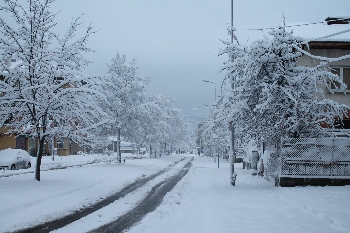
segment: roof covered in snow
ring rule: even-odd
[[[303,37],[306,41],[327,41],[346,42],[350,42],[350,17],[329,17],[323,22],[311,24],[303,23],[289,23],[288,25],[292,26],[293,25],[297,25],[292,27],[291,27],[293,31],[295,36]]]

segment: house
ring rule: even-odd
[[[132,143],[122,141],[120,147],[120,152],[123,153],[133,153],[133,147]]]
[[[280,151],[281,157],[270,157],[271,165],[278,160],[279,165],[275,182],[276,186],[335,185],[350,185],[350,136],[350,109],[340,122],[336,117],[334,120],[334,127],[339,129],[337,137],[311,138],[285,138],[282,143]],[[298,59],[297,65],[313,67],[321,63],[321,57],[328,61],[327,65],[333,73],[339,76],[342,81],[346,84],[347,88],[341,88],[336,84],[329,82],[329,90],[324,88],[325,97],[336,102],[350,106],[350,17],[327,17],[323,23],[311,24],[303,26],[295,26],[293,30],[293,35],[302,37],[307,42],[303,46],[303,50],[309,53],[308,56],[304,55]],[[329,58],[339,58],[343,56],[343,59],[333,59],[339,61],[333,61]],[[330,125],[320,125],[325,128],[330,128]]]
[[[13,134],[6,134],[10,129],[4,126],[0,126],[0,151],[8,148],[17,149],[21,149],[25,150],[32,156],[36,156],[38,149],[39,143],[37,138],[29,134],[23,134],[19,135]],[[77,154],[78,151],[85,151],[85,150],[67,138],[55,138],[52,143],[52,139],[47,139],[44,145],[44,154],[48,155],[52,155],[52,148],[57,148],[57,155],[63,155]],[[6,61],[6,65],[10,68],[14,67],[21,62],[12,57],[8,56]],[[2,81],[6,78],[4,73],[0,75],[0,80]]]
[[[337,58],[348,55],[350,54],[350,17],[329,17],[325,19],[324,23],[296,27],[293,29],[294,35],[302,37],[308,42],[308,46],[304,45],[303,49],[311,54],[315,56],[330,58]],[[340,79],[347,85],[347,89],[337,89],[334,84],[329,84],[333,93],[326,91],[326,97],[341,104],[350,105],[350,57],[339,61],[329,62],[328,66],[331,68],[331,72],[340,76]],[[318,59],[309,57],[305,55],[298,59],[297,64],[312,67],[322,62]],[[336,125],[336,127],[350,131],[350,110],[344,118],[341,124]]]

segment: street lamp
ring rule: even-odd
[[[235,125],[233,121],[232,120],[229,124],[229,126],[231,133],[231,145],[232,153],[230,161],[230,177],[231,185],[234,186],[235,186],[235,182],[236,180],[237,174],[234,170],[234,165],[236,157],[235,144]],[[237,39],[234,34],[233,19],[233,0],[231,0],[231,44],[233,44],[233,42],[234,38],[235,38],[238,44],[239,44]],[[234,55],[232,54],[231,58],[231,62],[234,62]],[[234,85],[232,85],[232,89],[234,89]]]
[[[213,82],[208,80],[204,80],[202,81],[214,84],[215,90],[215,103],[216,101],[216,83]]]

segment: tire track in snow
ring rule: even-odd
[[[192,158],[189,162],[185,164],[183,168],[177,173],[171,177],[156,184],[142,201],[136,207],[114,221],[109,223],[89,232],[90,233],[115,233],[122,232],[130,228],[134,225],[142,220],[145,216],[147,214],[154,211],[162,202],[165,195],[174,188],[174,187],[188,172],[194,158]]]
[[[143,177],[138,179],[125,187],[120,191],[115,193],[100,201],[90,206],[85,207],[75,211],[75,212],[62,217],[62,218],[57,219],[47,222],[42,223],[38,225],[31,227],[15,231],[14,233],[47,233],[56,230],[76,221],[104,207],[123,197],[141,187],[148,182],[165,173],[177,164],[186,158],[181,158],[183,159],[177,161],[165,168],[154,174],[147,177]]]

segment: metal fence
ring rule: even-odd
[[[302,138],[284,139],[282,143],[281,160],[279,177],[302,178],[335,178],[350,179],[350,138],[332,137],[334,138]]]

